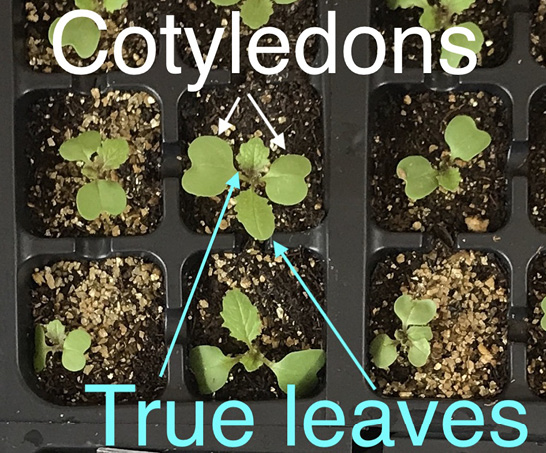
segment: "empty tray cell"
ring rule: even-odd
[[[272,202],[277,232],[300,232],[318,226],[325,216],[324,193],[325,151],[321,99],[313,87],[305,82],[266,83],[255,80],[237,86],[204,88],[199,94],[185,94],[180,103],[180,131],[183,169],[187,170],[191,165],[188,155],[188,149],[192,141],[203,135],[217,136],[219,119],[224,119],[239,96],[240,102],[230,122],[235,126],[234,130],[228,129],[225,135],[219,136],[230,144],[235,157],[239,153],[241,145],[254,137],[260,137],[265,145],[270,147],[269,161],[274,162],[278,157],[292,154],[304,156],[311,162],[311,172],[305,179],[309,191],[303,201],[292,206],[283,206]],[[210,233],[214,228],[224,201],[223,196],[209,198],[193,196],[182,190],[181,207],[183,220],[192,230],[202,233]],[[251,94],[272,124],[277,134],[284,133],[286,144],[286,151],[270,143],[273,136],[246,95]],[[235,203],[232,198],[220,227],[223,232],[242,230],[242,225],[236,220]],[[264,195],[264,186],[256,187],[258,194]],[[248,183],[243,180],[241,189],[249,188]],[[241,170],[239,163],[234,159],[235,169]]]
[[[64,327],[67,338],[57,352],[48,353],[43,370],[36,372],[41,367],[35,363],[32,371],[32,355],[39,348],[29,345],[22,348],[20,359],[27,382],[34,383],[38,394],[55,403],[66,405],[94,404],[102,402],[103,395],[96,393],[84,393],[85,384],[136,384],[136,391],[130,401],[140,398],[150,400],[159,396],[165,387],[165,380],[158,376],[166,354],[164,313],[165,303],[163,273],[158,265],[144,258],[127,256],[110,258],[98,261],[59,261],[33,268],[27,265],[26,288],[32,312],[32,325],[23,341],[32,343],[37,334],[36,326],[47,326],[54,321],[59,321]],[[71,332],[81,328],[90,335],[91,344],[85,355],[86,359],[80,371],[69,371],[64,367],[66,343]],[[58,348],[56,340],[46,334],[46,344]]]
[[[546,305],[542,306],[542,302],[546,297],[546,253],[540,253],[532,261],[529,268],[528,280],[529,288],[528,301],[530,313],[529,338],[527,357],[528,382],[532,391],[541,396],[546,395],[546,352],[545,348],[546,340],[546,332],[541,325],[542,320],[545,314]]]
[[[511,134],[509,109],[502,98],[484,91],[468,92],[409,91],[400,86],[391,86],[376,92],[371,104],[371,123],[370,152],[368,161],[371,190],[371,205],[373,218],[380,227],[394,232],[429,231],[437,228],[446,229],[452,233],[497,231],[507,221],[507,179],[505,174]],[[459,185],[449,190],[438,185],[429,195],[417,200],[410,199],[406,182],[399,177],[398,166],[402,160],[411,156],[423,156],[434,171],[454,170],[459,172],[461,179]],[[452,158],[445,134],[447,127],[457,117],[469,117],[475,123],[466,128],[461,138],[473,134],[481,134],[475,128],[487,132],[492,138],[491,144],[468,162]],[[425,177],[413,181],[420,184]],[[457,142],[452,141],[452,147],[457,146]],[[472,144],[478,140],[473,137]]]
[[[380,365],[370,349],[369,366],[373,379],[383,395],[407,398],[415,397],[438,398],[492,398],[501,393],[508,380],[507,325],[507,316],[509,305],[509,283],[503,265],[495,255],[465,250],[455,251],[439,244],[429,253],[407,252],[391,255],[379,261],[371,277],[369,297],[367,301],[369,321],[367,339],[368,345],[381,334],[387,334],[392,340],[399,339],[401,343],[396,346],[397,355],[391,365]],[[409,317],[406,330],[402,326],[402,318],[395,314],[395,302],[404,295],[421,304],[430,299],[436,307],[436,313],[432,312],[431,321]],[[419,342],[417,337],[412,344],[411,325],[429,327],[432,331],[432,339]],[[412,353],[426,350],[430,344],[430,355],[412,357]],[[419,360],[425,360],[424,366],[419,365]]]
[[[46,92],[32,92],[20,101],[16,112],[23,126],[17,133],[18,146],[17,163],[19,186],[27,189],[26,199],[19,193],[20,202],[26,206],[18,210],[20,223],[34,235],[50,237],[141,235],[152,232],[161,220],[162,215],[160,107],[156,99],[147,92],[111,91],[100,93],[98,89],[93,89],[90,94],[80,94],[68,91]],[[105,169],[98,178],[119,183],[126,195],[125,208],[120,215],[110,215],[104,211],[108,204],[100,205],[102,212],[95,220],[85,220],[79,212],[77,204],[77,194],[81,187],[91,182],[93,178],[83,175],[83,162],[65,160],[60,154],[60,147],[67,140],[89,131],[99,131],[103,142],[110,139],[123,139],[130,145],[127,159],[115,170]],[[94,155],[93,160],[102,157]]]
[[[529,195],[529,212],[531,220],[534,226],[542,232],[546,232],[546,141],[546,132],[544,129],[546,126],[546,90],[542,89],[532,98],[531,105],[531,111],[529,125],[529,139],[530,151],[528,161]]]
[[[453,16],[446,25],[438,27],[444,30],[452,25],[462,25],[470,22],[478,25],[484,36],[484,43],[478,57],[478,65],[487,68],[501,66],[508,58],[512,48],[512,23],[508,10],[507,0],[477,0],[461,14]],[[380,31],[384,37],[387,51],[386,62],[390,67],[394,66],[394,32],[395,28],[407,29],[420,26],[420,18],[423,12],[422,8],[414,7],[406,9],[399,8],[395,9],[389,8],[387,0],[373,0],[372,15],[372,26]],[[404,43],[403,54],[404,67],[423,67],[423,41],[419,36],[414,35],[407,38]],[[432,57],[433,67],[439,68],[439,61],[442,49],[441,42],[442,31],[432,32]],[[438,5],[441,1],[433,0],[431,4]]]
[[[236,295],[239,290],[257,310],[261,321],[261,330],[251,345],[269,360],[278,363],[290,354],[305,350],[317,350],[310,354],[320,354],[320,349],[326,349],[326,335],[325,322],[314,305],[280,257],[276,259],[273,254],[264,252],[257,248],[249,248],[239,253],[231,252],[216,253],[211,256],[199,285],[188,317],[186,359],[186,381],[191,391],[197,394],[205,393],[196,381],[191,358],[192,350],[200,346],[215,346],[228,357],[238,357],[250,350],[247,345],[231,336],[221,312],[229,310],[224,298]],[[220,388],[210,396],[215,399],[262,400],[284,398],[285,394],[280,388],[275,375],[266,364],[249,373],[241,363],[235,363],[226,380],[219,378]],[[301,249],[287,252],[288,257],[323,308],[325,307],[325,272],[323,260],[314,253]],[[183,270],[185,299],[195,278],[201,256],[193,256],[186,264]],[[321,364],[318,368],[318,381],[311,383],[304,396],[314,396],[325,384],[325,371]],[[312,365],[302,358],[296,361],[306,364],[306,371],[312,370]],[[247,316],[245,327],[250,326],[254,315]],[[297,369],[293,362],[290,368]]]

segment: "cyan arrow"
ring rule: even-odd
[[[219,229],[219,227],[224,215],[233,192],[235,188],[240,189],[239,176],[237,172],[233,177],[228,180],[226,184],[230,187],[225,202],[221,211],[201,264],[192,287],[174,336],[160,373],[160,377],[163,377],[170,358],[183,324],[188,312],[198,284],[206,263]]]
[[[344,340],[331,321],[325,312],[311,292],[286,255],[288,249],[282,245],[274,241],[274,252],[276,257],[281,256],[288,266],[305,291],[313,302],[319,312],[325,320],[330,328],[336,336],[356,366],[373,390],[376,390],[376,387],[371,380]]]

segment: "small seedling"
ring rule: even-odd
[[[74,161],[83,163],[81,171],[91,182],[87,183],[78,190],[76,201],[78,211],[85,220],[93,220],[99,217],[102,212],[115,216],[120,214],[125,210],[127,203],[126,193],[120,183],[111,179],[111,172],[119,168],[128,159],[129,151],[129,145],[125,139],[110,139],[102,141],[100,133],[95,131],[89,131],[81,134],[77,137],[69,140],[62,144],[59,150],[61,156],[67,161]]]
[[[428,0],[387,0],[387,5],[392,9],[400,8],[404,9],[416,7],[423,10],[419,21],[421,26],[432,33],[450,28],[454,26],[466,28],[473,33],[475,40],[471,41],[461,34],[454,35],[450,38],[450,42],[455,45],[469,49],[477,54],[481,51],[485,40],[482,32],[478,25],[472,22],[467,22],[459,24],[454,24],[453,17],[464,12],[476,1],[474,0],[440,0],[437,4],[431,5]],[[442,49],[441,59],[446,59],[451,67],[457,68],[462,60],[462,55]]]
[[[478,129],[474,120],[470,116],[460,115],[452,119],[446,129],[444,137],[449,147],[449,157],[441,163],[439,169],[434,168],[430,162],[423,156],[412,156],[405,158],[398,164],[397,171],[398,177],[405,181],[405,194],[412,200],[419,200],[431,194],[440,186],[449,191],[456,191],[462,179],[458,168],[454,166],[456,159],[468,162],[485,150],[491,143],[491,137],[487,132]]]
[[[85,59],[91,57],[96,51],[98,47],[100,38],[100,31],[94,21],[88,18],[80,18],[71,19],[64,29],[62,39],[62,46],[72,46],[80,58]],[[98,12],[104,11],[111,13],[121,9],[128,0],[75,0],[75,4],[78,9],[83,9]],[[58,18],[50,25],[48,36],[52,45],[54,32],[60,18]]]
[[[541,323],[540,324],[542,329],[546,331],[546,297],[542,300],[541,304],[541,308],[543,312],[544,315],[543,316],[541,319]]]
[[[45,325],[37,325],[35,329],[35,349],[34,366],[36,373],[41,372],[46,366],[47,357],[49,353],[62,352],[62,366],[69,371],[76,372],[81,370],[85,367],[86,361],[85,353],[91,345],[91,337],[86,331],[80,328],[72,331],[66,334],[64,325],[59,320],[55,320]]]
[[[394,340],[385,334],[377,335],[370,345],[370,351],[373,361],[377,367],[386,369],[395,362],[399,354],[398,345],[406,355],[410,363],[416,367],[424,366],[431,352],[430,343],[433,337],[431,328],[427,324],[435,317],[437,308],[435,303],[431,300],[414,300],[408,295],[403,295],[396,300],[394,307],[395,313],[402,323],[402,328],[396,331]]]
[[[273,4],[278,4],[285,5],[294,3],[298,0],[211,0],[216,6],[231,6],[240,4],[241,18],[246,25],[253,29],[257,29],[268,23],[270,17],[273,13]]]
[[[271,369],[276,376],[280,389],[286,393],[288,385],[295,385],[295,393],[298,398],[308,395],[315,388],[318,381],[317,372],[325,365],[325,351],[318,349],[312,349],[299,351],[288,354],[279,362],[270,361],[261,353],[255,341],[262,331],[263,324],[257,309],[251,302],[248,297],[238,290],[229,290],[223,298],[223,310],[221,314],[224,321],[223,326],[229,330],[230,336],[246,344],[248,351],[243,354],[235,356],[225,356],[221,350],[214,346],[197,346],[190,351],[190,367],[196,378],[200,393],[205,394],[211,394],[223,387],[227,381],[230,371],[236,364],[241,363],[249,373],[255,372],[264,365]]]
[[[242,223],[248,233],[258,240],[267,240],[272,236],[275,228],[275,220],[269,200],[257,194],[257,190],[265,185],[265,193],[272,202],[286,206],[296,205],[306,198],[308,188],[304,178],[311,172],[311,164],[305,156],[293,155],[281,156],[271,164],[269,160],[269,150],[260,138],[253,138],[241,145],[236,161],[242,173],[241,180],[249,186],[235,198],[236,204],[235,208],[238,220]],[[211,136],[202,136],[192,142],[188,152],[192,166],[182,177],[182,187],[189,193],[197,196],[212,197],[221,194],[226,188],[226,182],[236,172],[233,162],[233,151],[230,145],[220,138]]]

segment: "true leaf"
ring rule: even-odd
[[[428,299],[418,300],[414,300],[410,295],[403,295],[397,299],[394,305],[394,309],[395,313],[402,322],[404,328],[414,325],[423,326],[429,323],[433,319],[436,314],[437,307],[434,301]]]
[[[257,29],[266,24],[273,13],[273,5],[272,0],[245,0],[241,7],[241,17],[244,23],[252,29]]]
[[[63,345],[66,337],[65,330],[65,326],[58,320],[54,320],[47,324],[46,329],[46,337],[55,345]]]
[[[101,136],[99,132],[95,131],[87,131],[74,138],[68,140],[60,146],[59,151],[62,158],[68,161],[81,161],[85,162],[89,160],[94,153],[97,152],[101,144]]]
[[[96,11],[99,9],[99,5],[97,1],[95,0],[75,0],[75,4],[78,9],[80,9]]]
[[[286,206],[291,206],[299,203],[304,200],[308,192],[308,187],[305,178],[311,171],[311,163],[306,157],[297,155],[286,155],[280,157],[273,162],[268,173],[263,178],[266,184],[266,193],[270,200],[278,204]]]
[[[438,186],[438,174],[437,170],[433,168],[430,162],[422,156],[409,156],[400,161],[397,167],[397,173],[398,177],[405,181],[405,194],[412,200],[419,200],[431,194]]]
[[[544,315],[541,320],[541,325],[542,329],[546,331],[546,297],[542,300],[541,305],[541,307],[544,314]]]
[[[422,338],[426,339],[427,341],[431,341],[433,337],[432,331],[429,326],[411,326],[407,331],[407,337],[412,341],[416,341]]]
[[[438,31],[442,28],[439,22],[438,17],[438,8],[435,6],[431,6],[427,4],[424,8],[419,20],[420,25],[428,31],[432,33]]]
[[[425,338],[421,338],[410,342],[408,354],[408,359],[412,365],[416,367],[420,367],[425,365],[429,356],[431,351],[430,344]]]
[[[485,40],[483,33],[479,27],[479,26],[471,22],[465,22],[467,23],[458,24],[457,27],[462,27],[471,31],[475,35],[475,40],[471,41],[465,36],[459,33],[453,35],[449,37],[449,41],[451,44],[469,49],[477,54],[481,51]],[[463,58],[462,54],[450,52],[443,48],[442,47],[441,59],[445,59],[452,68],[457,68]]]
[[[280,4],[285,5],[294,3],[298,0],[273,0],[276,4]]]
[[[62,361],[63,366],[68,370],[74,372],[79,371],[85,367],[86,360],[85,353],[91,345],[91,337],[84,329],[78,329],[70,332],[67,336],[63,346]]]
[[[288,385],[295,385],[295,395],[299,398],[306,396],[316,387],[318,381],[317,372],[325,365],[325,354],[323,350],[315,349],[308,349],[310,350],[299,351],[291,353],[286,356],[279,362],[273,363],[270,367],[277,377],[278,384],[282,391],[286,393]]]
[[[243,342],[250,347],[255,339],[260,333],[262,328],[261,318],[257,309],[251,302],[249,298],[239,290],[229,290],[223,298],[223,310],[220,315],[224,321],[222,326],[228,329],[232,337]]]
[[[35,343],[34,366],[35,372],[39,373],[46,367],[46,363],[47,355],[52,349],[47,345],[46,340],[44,327],[38,324],[35,328]]]
[[[438,184],[447,190],[452,192],[456,191],[462,179],[460,172],[457,168],[451,167],[446,169],[439,172],[438,177]]]
[[[119,168],[128,159],[129,151],[129,146],[127,141],[123,139],[109,139],[104,141],[98,151],[98,155],[102,158],[104,170],[114,170]]]
[[[236,159],[242,170],[252,173],[260,171],[269,164],[269,148],[264,145],[263,141],[259,138],[253,138],[241,145],[239,154],[237,155]]]
[[[387,334],[380,334],[372,340],[370,347],[370,352],[372,359],[376,366],[383,369],[387,369],[395,361],[398,356],[397,346],[398,342],[391,339]]]
[[[103,0],[103,4],[106,11],[110,13],[114,12],[121,9],[126,2],[128,0]]]
[[[268,200],[258,195],[252,190],[247,190],[242,192],[235,198],[236,202],[235,208],[238,220],[242,223],[247,232],[253,237],[258,240],[264,241],[270,238],[273,234],[275,227],[275,220],[271,205],[269,205]]]
[[[239,3],[240,0],[211,0],[215,5],[222,6],[231,6],[236,4]]]
[[[453,118],[448,125],[445,132],[445,139],[449,147],[452,160],[459,159],[465,161],[469,161],[487,148],[491,143],[491,136],[487,132],[478,129],[473,118],[465,115],[460,115]]]
[[[246,371],[253,372],[259,369],[264,363],[262,357],[258,354],[252,351],[249,351],[243,355],[240,359],[240,363],[245,367]]]
[[[182,185],[185,191],[196,196],[210,197],[218,195],[226,189],[226,183],[236,172],[233,162],[233,153],[229,144],[220,138],[211,136],[202,136],[193,141],[190,145],[188,152],[192,165],[190,169],[186,171],[182,179]]]
[[[87,220],[93,220],[99,217],[102,212],[107,213],[113,216],[121,214],[125,209],[127,205],[127,201],[125,192],[120,184],[114,181],[104,180],[97,180],[86,184],[79,189],[77,194],[76,201],[78,211],[83,218]]]
[[[238,362],[237,358],[226,357],[219,348],[211,346],[199,346],[192,349],[189,354],[190,368],[195,376],[197,381],[200,393],[205,394],[211,394],[223,387],[227,380],[232,367]]]
[[[91,57],[95,52],[99,44],[100,36],[100,31],[94,21],[88,18],[82,17],[77,17],[68,22],[63,31],[62,40],[61,39],[62,46],[72,46],[80,58],[85,59]],[[60,18],[57,18],[52,24],[49,30],[49,40],[52,44],[55,29]]]
[[[87,163],[82,167],[81,172],[82,174],[91,180],[96,180],[99,176],[99,172],[96,167],[97,166],[93,163]]]
[[[444,7],[449,11],[451,15],[455,14],[459,14],[463,12],[469,8],[477,0],[442,0],[441,2]]]
[[[400,8],[405,9],[409,8],[414,7],[424,8],[428,6],[428,0],[387,0],[387,6],[391,9],[395,9]]]

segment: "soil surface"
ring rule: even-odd
[[[145,234],[154,230],[162,217],[160,108],[155,98],[144,92],[126,92],[112,91],[101,94],[95,88],[89,96],[61,91],[41,97],[31,104],[26,115],[24,149],[30,165],[27,182],[28,195],[27,204],[30,209],[31,231],[36,235],[49,237],[101,235],[112,236]],[[59,147],[66,140],[88,130],[99,130],[104,138],[125,138],[130,144],[130,157],[119,169],[112,173],[112,178],[119,181],[127,193],[128,207],[120,216],[112,217],[104,214],[94,221],[87,221],[79,216],[76,206],[76,191],[88,181],[81,173],[80,162],[66,162],[59,154]]]
[[[371,205],[374,218],[381,228],[391,231],[428,231],[438,227],[453,233],[469,231],[480,232],[499,230],[507,218],[507,183],[505,171],[510,143],[510,120],[508,111],[499,97],[483,92],[442,93],[438,92],[407,92],[394,90],[386,92],[372,104],[371,125],[371,150],[369,164],[372,193]],[[456,162],[463,179],[455,193],[440,188],[425,198],[417,201],[411,201],[405,193],[405,183],[396,175],[396,167],[403,158],[413,155],[423,155],[437,168],[444,152],[449,149],[444,139],[445,127],[456,115],[470,115],[476,122],[478,128],[487,131],[492,137],[492,144],[479,155],[467,164],[461,161]]]
[[[473,22],[479,26],[484,35],[485,41],[481,52],[478,56],[478,65],[484,67],[498,67],[506,61],[511,51],[511,39],[512,32],[509,14],[506,0],[476,0],[470,8],[458,16],[454,16],[454,24],[460,24],[466,22]],[[419,19],[423,10],[419,8],[400,9],[392,10],[386,6],[386,0],[374,0],[372,11],[372,26],[380,31],[385,39],[387,51],[386,64],[394,67],[394,28],[400,28],[404,30],[414,27],[419,27]],[[417,36],[411,36],[404,41],[403,59],[405,67],[423,67],[423,48],[422,39]],[[432,33],[432,56],[433,68],[439,68],[439,59],[441,52],[441,41],[442,32]],[[439,0],[429,0],[433,4],[438,4]],[[374,43],[372,56],[376,54],[375,44]]]
[[[53,49],[48,38],[49,28],[56,19],[75,9],[72,1],[36,0],[25,3],[26,25],[26,36],[27,58],[34,70],[48,73],[63,71],[55,60]],[[108,58],[101,68],[102,72],[108,72],[114,68],[114,42],[121,31],[132,26],[136,26],[144,28],[154,35],[158,37],[159,29],[160,6],[151,4],[146,0],[130,0],[124,8],[113,13],[101,12],[101,16],[106,20],[107,28],[102,34],[98,50],[108,50]],[[146,40],[138,35],[129,35],[125,41],[123,54],[125,63],[132,67],[138,67],[144,65],[147,54]],[[65,56],[71,64],[78,66],[87,66],[96,60],[95,56],[83,61],[71,47],[65,47]]]
[[[98,394],[84,393],[85,384],[136,384],[136,392],[130,400],[143,399],[149,401],[159,396],[164,389],[166,381],[158,377],[166,352],[164,336],[164,289],[162,273],[156,265],[139,258],[128,257],[107,259],[102,261],[63,261],[35,270],[32,276],[31,295],[34,325],[45,324],[57,319],[66,326],[68,332],[81,327],[91,335],[92,342],[85,368],[79,372],[69,372],[62,367],[60,353],[48,356],[46,369],[38,374],[38,385],[54,403],[66,405],[103,403],[104,398]]]
[[[546,91],[541,90],[531,104],[530,125],[529,133],[530,135],[530,151],[528,161],[529,201],[529,212],[532,223],[542,232],[546,232],[546,125],[546,117],[544,113],[546,110]]]
[[[265,327],[255,343],[269,360],[279,361],[289,353],[306,349],[326,348],[326,332],[324,321],[309,298],[281,258],[275,259],[273,255],[263,252],[259,249],[251,247],[238,254],[234,253],[213,254],[195,294],[195,302],[188,316],[188,347],[186,357],[191,348],[201,345],[217,346],[226,354],[242,354],[248,349],[244,344],[230,337],[228,329],[222,327],[223,321],[220,315],[224,295],[230,289],[240,289],[258,309]],[[213,395],[214,399],[258,400],[284,398],[285,394],[278,387],[274,373],[265,366],[250,374],[239,363],[231,372],[227,384]],[[291,250],[286,254],[298,271],[321,306],[325,308],[324,264],[318,257],[305,250]],[[198,262],[195,266],[184,270],[184,285],[187,295],[196,275]],[[193,374],[187,368],[186,379],[193,391],[197,394],[197,386]]]
[[[256,80],[250,75],[248,81],[238,86],[204,88],[200,93],[183,96],[180,108],[180,134],[183,152],[182,160],[183,168],[188,169],[191,165],[187,153],[190,142],[201,135],[217,135],[219,117],[224,119],[238,96],[241,100],[230,122],[236,126],[235,130],[228,130],[223,137],[234,146],[235,156],[239,151],[239,146],[254,136],[262,137],[266,146],[273,137],[245,94],[250,93],[263,110],[278,134],[284,131],[286,142],[286,151],[279,148],[271,149],[270,158],[271,163],[281,155],[292,154],[303,155],[311,161],[312,171],[306,180],[309,188],[307,197],[299,204],[294,206],[283,206],[272,204],[278,231],[293,232],[306,230],[319,225],[325,215],[323,177],[324,179],[324,144],[321,99],[312,86],[304,82],[267,83]],[[190,228],[201,233],[211,233],[215,225],[224,202],[225,195],[211,198],[195,197],[182,191],[181,206],[183,219]],[[220,228],[225,231],[235,230],[244,231],[242,226],[235,218],[234,199],[232,199]]]
[[[546,65],[545,56],[546,58],[546,0],[530,0],[530,11],[534,12],[531,28],[531,52],[536,61],[542,65]]]
[[[507,277],[497,258],[490,254],[468,251],[453,252],[445,246],[436,246],[433,251],[426,254],[411,252],[390,256],[380,262],[373,272],[368,303],[370,320],[368,344],[380,333],[386,333],[392,338],[401,325],[393,310],[395,300],[402,294],[408,294],[417,299],[432,299],[438,306],[437,317],[430,323],[433,333],[430,358],[424,367],[416,368],[410,364],[405,354],[400,354],[396,362],[387,370],[379,369],[370,361],[371,377],[385,395],[403,397],[452,398],[491,398],[500,393],[508,380],[507,336],[508,288]]]
[[[540,323],[544,313],[541,307],[541,302],[546,296],[546,277],[545,273],[546,265],[546,254],[542,253],[533,260],[529,269],[528,280],[529,287],[528,302],[530,309],[530,318],[529,339],[527,357],[528,382],[531,389],[537,394],[542,396],[546,395],[546,332],[541,328]]]

